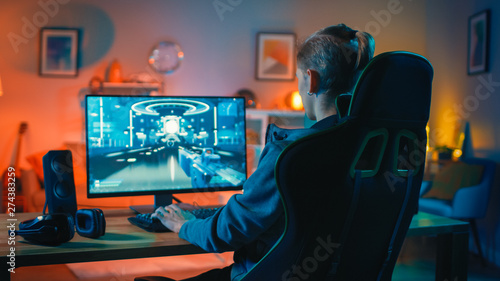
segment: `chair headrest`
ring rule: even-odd
[[[372,59],[361,75],[355,87],[351,103],[348,114],[349,118],[358,118],[371,120],[390,121],[421,125],[426,124],[429,118],[431,97],[431,93],[433,74],[433,69],[428,60],[419,55],[407,52],[400,51],[396,52],[390,52],[381,54]]]

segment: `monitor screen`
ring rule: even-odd
[[[88,198],[141,195],[155,195],[207,191],[240,190],[246,178],[245,105],[244,97],[214,97],[136,96],[128,96],[88,95],[86,99],[87,187]]]

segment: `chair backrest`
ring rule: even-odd
[[[484,218],[486,216],[490,198],[491,191],[493,187],[496,171],[496,162],[490,159],[478,158],[466,158],[461,160],[469,165],[479,165],[483,167],[480,181],[477,185],[462,189],[461,189],[456,192],[452,202],[452,218],[467,219]]]
[[[426,138],[425,128],[429,114],[433,70],[428,61],[421,56],[405,52],[392,52],[379,55],[370,62],[360,77],[354,91],[348,115],[342,123],[335,127],[301,139],[287,146],[278,159],[275,169],[275,177],[285,210],[286,226],[283,235],[273,248],[242,280],[390,280],[397,257],[413,215],[416,211],[420,186],[424,170]]]

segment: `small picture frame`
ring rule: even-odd
[[[257,44],[256,67],[256,80],[294,80],[295,76],[295,57],[296,37],[294,33],[268,33],[262,32],[257,34]]]
[[[40,32],[40,48],[39,71],[39,76],[77,77],[78,73],[79,30],[70,28],[42,28]]]
[[[489,41],[490,19],[490,10],[485,10],[469,17],[468,24],[468,62],[467,69],[469,75],[486,72],[488,71],[489,61]]]

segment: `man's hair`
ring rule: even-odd
[[[373,37],[368,33],[354,30],[348,27],[344,24],[340,24],[321,29],[310,36],[299,46],[297,56],[297,63],[299,68],[303,70],[308,69],[316,70],[319,73],[320,79],[319,91],[325,90],[328,95],[338,96],[343,93],[350,92],[354,86],[361,72],[372,58],[374,53],[375,43]]]

